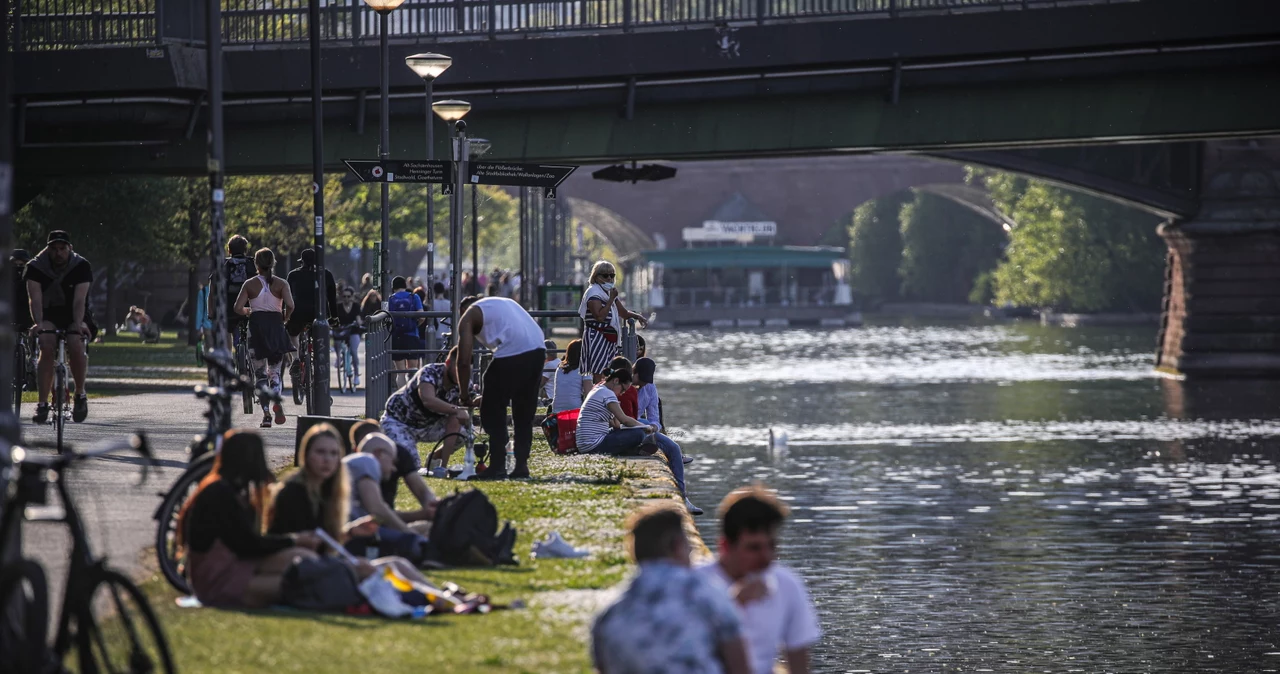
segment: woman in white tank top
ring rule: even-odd
[[[294,309],[294,301],[287,281],[273,276],[272,271],[275,265],[275,257],[270,249],[262,248],[253,257],[259,274],[244,283],[235,305],[243,315],[249,315],[250,333],[249,345],[258,385],[266,387],[278,394],[282,392],[283,363],[285,356],[295,350],[285,328],[285,322]],[[260,401],[263,411],[262,428],[270,428],[273,422],[278,425],[286,422],[282,406],[276,402],[273,411],[265,395]]]

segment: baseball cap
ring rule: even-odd
[[[24,249],[15,249],[11,254],[10,261],[18,261],[25,262],[29,261],[31,257],[28,251]]]
[[[70,245],[71,241],[67,232],[63,230],[54,230],[49,233],[47,240],[47,244],[51,244],[55,242],[62,242]]]

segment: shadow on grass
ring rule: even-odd
[[[389,618],[376,614],[356,615],[306,611],[285,607],[276,607],[264,609],[202,607],[198,609],[186,609],[184,610],[216,611],[228,614],[238,614],[248,617],[286,619],[296,621],[307,621],[327,625],[354,628],[365,630],[377,629],[388,624],[405,624],[410,623],[435,626],[441,626],[438,621],[434,622],[429,618],[424,620],[412,620],[401,618]]]

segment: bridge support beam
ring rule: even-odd
[[[1157,368],[1163,372],[1195,378],[1228,377],[1262,377],[1280,379],[1280,148],[1275,142],[1259,141],[1208,143],[1200,212],[1193,218],[1161,225],[1160,233],[1169,246],[1165,301],[1157,357]]]

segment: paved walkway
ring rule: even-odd
[[[74,447],[86,448],[96,441],[125,437],[139,430],[145,431],[162,468],[139,487],[140,463],[136,455],[111,456],[83,463],[69,475],[69,484],[86,525],[95,554],[108,556],[111,565],[132,576],[156,567],[142,552],[153,544],[156,526],[151,517],[164,491],[182,474],[187,462],[186,447],[194,435],[204,432],[206,403],[188,392],[139,394],[90,400],[90,416],[83,424],[67,424],[67,438]],[[64,524],[27,524],[24,534],[24,554],[36,558],[45,566],[52,592],[51,600],[60,601],[70,547]],[[286,424],[265,431],[270,462],[276,468],[293,462],[297,407],[292,404],[286,389]],[[334,394],[332,416],[353,417],[364,414],[363,390],[353,394]],[[29,416],[33,406],[24,406],[24,432],[26,439],[53,439],[53,428],[32,426]],[[257,428],[261,414],[245,415],[236,407],[234,422],[237,427]]]

